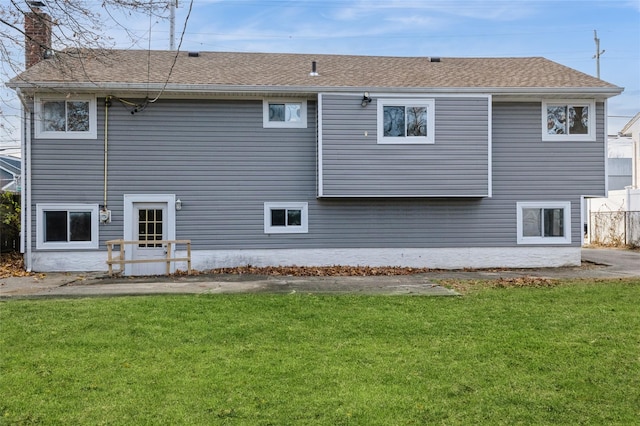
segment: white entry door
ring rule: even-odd
[[[143,242],[131,246],[133,259],[140,260],[158,260],[166,258],[167,251],[167,247],[166,243],[161,243],[156,241],[167,240],[167,228],[166,224],[167,212],[167,203],[134,203],[134,227],[137,231],[137,236],[135,239]],[[166,273],[166,263],[162,262],[154,262],[150,263],[138,263],[132,265],[132,275],[157,275]]]
[[[152,195],[125,195],[125,240],[132,241],[141,241],[136,244],[127,245],[124,256],[129,260],[158,260],[157,262],[139,263],[128,264],[125,268],[125,275],[158,275],[166,273],[166,262],[161,261],[167,256],[167,245],[159,241],[175,239],[175,196],[171,195],[164,196]],[[175,271],[172,263],[171,272]]]

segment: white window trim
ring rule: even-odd
[[[45,139],[97,139],[97,104],[95,96],[76,96],[70,97],[51,95],[35,95],[35,121],[34,125],[36,138]],[[89,101],[89,131],[46,131],[42,130],[42,103],[46,101]]]
[[[40,250],[55,249],[98,249],[99,243],[99,215],[98,217],[99,208],[98,204],[36,204],[37,217],[36,224],[36,248]],[[71,212],[76,211],[87,212],[91,212],[91,241],[76,242],[44,242],[44,211],[64,211]]]
[[[424,98],[381,98],[377,100],[377,144],[431,144],[435,143],[434,132],[435,134],[435,100]],[[409,136],[401,137],[384,137],[384,106],[422,106],[427,107],[427,137],[422,137]]]
[[[571,244],[571,202],[548,201],[550,202],[517,202],[517,244]],[[523,236],[523,209],[532,209],[563,209],[564,214],[563,221],[565,233],[564,237],[546,237],[542,236],[530,237]]]
[[[541,121],[542,127],[542,141],[568,141],[572,140],[591,141],[596,141],[596,117],[595,100],[575,99],[564,100],[546,100],[542,101],[542,117]],[[587,106],[589,109],[589,126],[587,134],[577,134],[573,135],[569,134],[549,134],[547,127],[547,106]]]
[[[303,233],[308,233],[308,203],[304,202],[264,202],[264,233],[267,234]],[[271,209],[296,209],[301,210],[301,226],[271,226]]]
[[[307,128],[307,99],[279,99],[263,99],[263,128]],[[300,112],[301,116],[301,121],[278,122],[269,121],[269,103],[300,104],[301,106]]]

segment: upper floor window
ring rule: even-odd
[[[307,100],[263,100],[263,127],[280,128],[307,128]]]
[[[73,97],[69,98],[59,97],[43,97],[36,98],[35,108],[36,132],[36,138],[48,138],[52,139],[59,138],[74,138],[78,139],[85,138],[89,139],[97,137],[97,132],[96,115],[97,115],[95,98],[91,97]]]
[[[378,143],[383,144],[423,144],[434,143],[434,99],[380,99],[377,103]]]
[[[595,140],[595,103],[587,101],[570,101],[568,102],[543,102],[542,108],[543,118],[543,140],[568,140],[572,139],[589,140]]]

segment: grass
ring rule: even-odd
[[[0,303],[0,424],[125,424],[342,425],[477,424],[635,424],[640,416],[640,281],[621,280],[604,282],[573,282],[552,287],[520,288],[479,288],[462,297],[449,298],[378,296],[268,295],[165,296],[73,299],[15,300]]]

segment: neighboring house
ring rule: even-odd
[[[0,155],[0,191],[16,192],[20,192],[21,161],[19,158],[10,156]]]
[[[588,241],[593,244],[618,245],[629,245],[640,246],[640,121],[640,113],[637,113],[624,127],[617,138],[609,140],[609,190],[606,197],[590,199],[586,202],[589,213],[588,236]],[[615,156],[625,158],[610,158]]]
[[[33,270],[105,270],[105,240],[191,239],[195,269],[241,265],[397,265],[441,268],[579,265],[582,236],[582,197],[606,195],[606,101],[623,89],[544,58],[442,58],[333,55],[110,50],[106,51],[66,51],[48,59],[26,60],[31,67],[8,83],[30,108],[26,112],[23,153],[29,172],[25,174],[26,263]],[[164,256],[152,241],[127,251],[128,258]],[[132,267],[127,274],[153,273]]]
[[[621,131],[621,134],[631,137],[633,142],[632,153],[632,181],[631,186],[635,189],[640,189],[640,111],[629,121]]]
[[[633,177],[633,139],[629,136],[616,135],[608,137],[608,169],[607,173],[608,177],[608,191],[621,190],[632,185]]]

